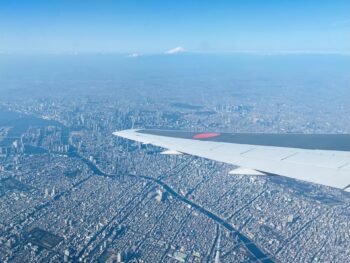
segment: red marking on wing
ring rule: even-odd
[[[197,134],[192,137],[195,139],[204,139],[216,137],[220,135],[220,133],[199,133],[201,134]]]

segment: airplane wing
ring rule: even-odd
[[[350,134],[262,134],[258,133],[254,134],[232,133],[201,133],[185,132],[165,130],[142,130],[133,129],[114,132],[114,135],[132,140],[165,148],[171,153],[184,153],[213,160],[238,166],[237,173],[250,174],[261,174],[265,173],[284,176],[346,190],[350,190]]]

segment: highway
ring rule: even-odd
[[[234,234],[234,235],[243,245],[249,253],[251,257],[259,262],[267,263],[276,262],[276,260],[267,252],[262,249],[246,236],[240,232],[224,219],[200,205],[179,194],[168,185],[161,180],[150,177],[149,176],[133,174],[126,174],[123,176],[130,176],[128,177],[138,178],[153,182],[162,187],[174,197],[187,205],[189,205],[194,209],[200,213],[211,219]],[[103,171],[91,161],[79,155],[74,151],[69,154],[79,158],[87,164],[90,169],[96,174],[101,176],[114,177],[119,175],[105,173],[104,171]]]

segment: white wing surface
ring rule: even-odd
[[[239,166],[256,170],[265,173],[279,175],[342,189],[347,189],[350,184],[350,135],[318,135],[286,134],[282,135],[274,134],[233,134],[205,133],[199,134],[187,132],[152,130],[137,130],[136,129],[113,132],[114,135],[136,141],[157,146],[178,152],[192,155]]]

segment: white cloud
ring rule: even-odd
[[[183,47],[179,46],[177,47],[176,47],[165,52],[165,54],[175,54],[185,52],[185,49]]]
[[[133,58],[139,57],[143,55],[142,54],[136,53],[132,53],[128,55],[128,57]]]

